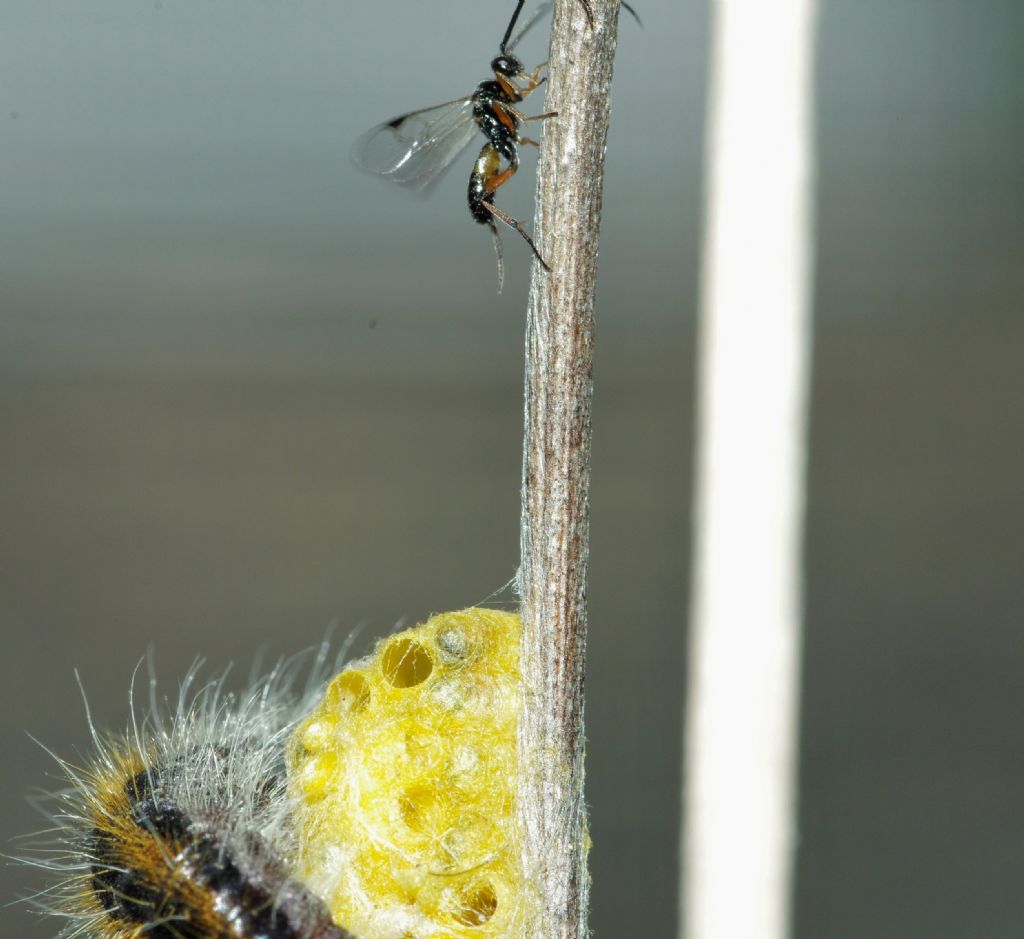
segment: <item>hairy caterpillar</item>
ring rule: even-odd
[[[55,797],[57,852],[44,845],[34,862],[62,877],[46,894],[55,912],[68,918],[61,939],[446,939],[518,935],[529,901],[519,870],[512,795],[518,694],[518,616],[474,608],[441,616],[381,641],[372,655],[351,663],[323,688],[325,654],[291,660],[256,681],[241,695],[226,692],[222,678],[200,686],[194,669],[170,709],[154,705],[120,737],[93,733],[97,759],[85,770],[60,761],[72,786]],[[314,678],[303,691],[296,677],[309,664]]]

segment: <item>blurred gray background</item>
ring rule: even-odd
[[[524,244],[506,234],[507,290],[498,298],[490,241],[465,210],[466,157],[426,203],[356,172],[347,152],[361,130],[397,113],[467,93],[483,77],[513,4],[206,0],[3,0],[0,27],[0,621],[4,636],[2,849],[17,854],[15,835],[41,828],[24,795],[54,783],[55,765],[25,731],[67,757],[87,749],[87,729],[72,669],[79,668],[98,724],[124,726],[129,676],[150,645],[167,689],[198,655],[245,672],[259,647],[274,657],[363,624],[363,646],[399,622],[482,601],[514,575],[518,551],[522,338],[528,256]],[[819,238],[807,559],[808,580],[800,854],[795,906],[799,938],[1019,937],[1024,916],[1024,720],[1024,67],[1024,5],[1012,0],[824,0],[819,57]],[[588,719],[588,796],[592,809],[595,937],[673,936],[689,529],[693,355],[708,21],[704,4],[635,0],[646,28],[622,20],[609,145],[598,303]],[[5,936],[46,937],[56,929],[18,904],[0,910]],[[530,219],[533,154],[502,194],[502,207]],[[40,887],[36,871],[5,868],[4,898]],[[521,47],[528,62],[544,58],[543,29]]]

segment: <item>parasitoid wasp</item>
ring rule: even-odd
[[[396,117],[366,132],[354,145],[353,156],[358,167],[419,192],[426,192],[480,131],[486,139],[471,171],[467,195],[470,213],[475,221],[490,227],[496,251],[500,292],[503,279],[501,244],[496,219],[520,233],[545,271],[550,269],[523,224],[493,204],[497,190],[515,174],[520,164],[518,149],[520,144],[538,146],[537,142],[520,135],[521,125],[557,116],[557,111],[527,116],[517,106],[547,79],[539,77],[545,62],[530,72],[512,52],[520,39],[551,4],[544,4],[512,35],[526,0],[518,0],[491,67],[495,78],[482,81],[471,95]]]

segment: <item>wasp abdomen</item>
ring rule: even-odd
[[[500,173],[501,159],[499,153],[492,144],[486,144],[481,150],[471,172],[468,190],[468,202],[471,215],[477,223],[493,225],[493,215],[486,205],[493,202],[495,190],[487,184]]]

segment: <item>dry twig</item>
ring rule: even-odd
[[[583,797],[583,683],[585,658],[591,425],[593,312],[605,145],[609,116],[609,97],[619,3],[592,2],[593,24],[581,0],[556,0],[553,25],[547,105],[559,115],[546,123],[538,168],[535,225],[538,243],[553,272],[549,274],[534,263],[526,335],[526,385],[520,581],[524,627],[522,666],[527,698],[520,728],[521,804],[524,831],[523,852],[528,877],[540,891],[541,909],[528,935],[545,939],[582,939],[586,934],[589,881],[586,866],[586,815]]]

